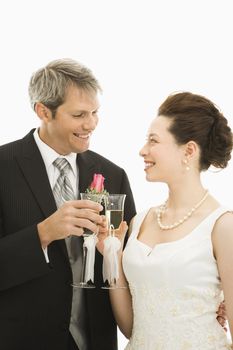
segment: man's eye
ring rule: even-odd
[[[78,118],[83,117],[83,116],[82,112],[81,114],[77,114],[73,115],[74,118]]]

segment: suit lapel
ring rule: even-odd
[[[23,146],[22,153],[17,157],[17,161],[26,180],[39,206],[45,217],[49,216],[56,210],[56,206],[55,202],[49,181],[44,163],[38,148],[34,140],[33,131],[32,131],[22,140]]]
[[[79,192],[85,192],[92,182],[94,173],[98,172],[99,170],[99,166],[97,162],[93,156],[90,152],[86,151],[86,152],[78,154],[77,159],[77,163],[79,171]]]
[[[32,130],[22,141],[22,153],[17,157],[17,161],[26,180],[35,198],[35,200],[38,204],[45,217],[46,218],[54,213],[57,209],[55,201],[49,181],[44,163],[42,157],[38,148],[34,140],[33,134],[34,130]],[[49,252],[53,249],[54,244],[58,244],[61,248],[66,257],[66,261],[68,261],[67,249],[64,240],[59,240],[49,245]]]

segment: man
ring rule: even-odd
[[[98,94],[100,87],[98,82],[90,70],[73,60],[64,59],[51,62],[33,75],[30,82],[29,91],[32,106],[40,120],[40,128],[32,131],[22,139],[0,146],[0,348],[6,350],[117,350],[116,326],[111,310],[108,293],[100,288],[102,284],[102,256],[96,252],[95,277],[96,290],[72,289],[72,281],[76,279],[76,271],[80,271],[83,227],[95,232],[98,225],[102,225],[102,216],[98,214],[102,209],[101,205],[87,201],[77,200],[79,193],[85,191],[91,183],[94,173],[101,173],[105,178],[105,189],[111,193],[123,193],[127,194],[125,206],[125,219],[128,223],[135,214],[135,205],[127,176],[124,170],[96,153],[88,150],[90,138],[98,123]],[[70,191],[75,195],[70,200],[58,205],[57,196],[61,196],[62,187],[59,182],[64,174],[57,164],[57,159],[65,162]],[[71,238],[75,238],[72,252],[68,242]]]

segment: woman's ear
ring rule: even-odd
[[[187,160],[190,160],[196,157],[199,153],[199,148],[196,142],[192,141],[189,141],[185,146],[185,158],[186,156]]]
[[[190,141],[184,145],[183,153],[183,157],[182,162],[184,164],[185,168],[187,171],[195,167],[195,163],[198,168],[198,166],[200,153],[199,151],[199,147],[197,143],[193,141]]]

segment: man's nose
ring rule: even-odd
[[[83,127],[87,130],[94,130],[96,127],[98,123],[98,118],[95,116],[91,114],[90,114],[86,116],[84,122]]]

